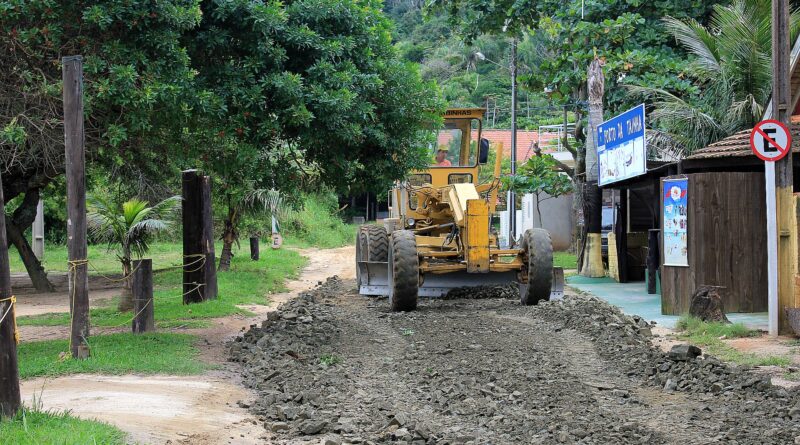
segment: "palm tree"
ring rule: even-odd
[[[655,109],[648,116],[664,133],[656,133],[658,143],[665,145],[677,145],[685,155],[741,130],[750,128],[761,119],[771,93],[771,0],[735,0],[729,5],[715,5],[708,28],[693,19],[683,21],[670,17],[664,19],[665,28],[694,56],[690,74],[696,79],[702,93],[690,98],[683,98],[664,90],[641,86],[630,87],[631,91],[652,100]],[[800,10],[793,8],[790,19],[791,41],[794,42],[800,28]]]
[[[166,199],[152,206],[148,202],[136,198],[120,203],[107,200],[97,196],[90,196],[89,201],[88,224],[94,240],[107,243],[109,250],[115,249],[122,266],[124,281],[123,293],[118,306],[118,311],[127,311],[132,309],[133,303],[131,286],[132,258],[141,259],[149,249],[149,241],[153,235],[171,228],[176,221],[177,211],[180,207],[181,196],[174,196]]]
[[[229,212],[224,220],[224,228],[221,238],[223,245],[219,263],[218,270],[223,271],[229,271],[233,254],[232,249],[233,244],[239,242],[239,226],[242,216],[248,214],[252,216],[262,216],[264,220],[269,220],[273,217],[280,220],[291,210],[284,204],[283,195],[276,189],[257,188],[254,181],[247,181],[243,190],[236,194],[228,193],[225,198]]]

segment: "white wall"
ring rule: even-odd
[[[523,195],[521,208],[522,214],[522,220],[518,225],[520,234],[531,228],[544,228],[550,232],[553,244],[554,250],[567,250],[572,246],[574,225],[572,208],[573,204],[573,194],[563,195],[557,198],[551,198],[545,194],[540,195],[542,224],[539,220],[539,216],[536,207],[536,197],[532,194]]]

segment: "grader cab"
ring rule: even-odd
[[[425,171],[416,171],[389,191],[390,217],[384,220],[384,226],[364,224],[358,230],[356,255],[359,292],[364,295],[388,296],[393,311],[410,311],[416,309],[418,296],[439,297],[456,288],[519,283],[522,304],[532,304],[563,294],[563,270],[553,268],[553,251],[549,233],[542,229],[529,229],[521,236],[520,248],[501,248],[498,235],[491,227],[491,218],[495,211],[500,183],[501,149],[497,150],[494,165],[488,166],[490,143],[480,135],[484,109],[448,109],[444,117],[444,128],[431,137],[431,166]],[[493,168],[490,178],[484,185],[479,183],[480,171],[486,168]]]

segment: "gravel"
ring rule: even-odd
[[[745,367],[731,366],[684,346],[671,355],[651,346],[650,324],[638,317],[631,317],[595,298],[577,295],[531,307],[520,306],[509,289],[461,290],[445,299],[421,301],[418,312],[390,314],[386,300],[356,296],[353,282],[333,278],[311,291],[302,293],[230,344],[230,360],[242,363],[243,381],[259,395],[249,408],[260,418],[272,442],[328,444],[362,443],[451,444],[483,443],[672,444],[787,444],[800,437],[800,399],[797,392],[771,386],[768,380]]]

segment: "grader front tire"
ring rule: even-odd
[[[389,301],[392,312],[415,310],[417,306],[419,282],[419,259],[416,246],[416,240],[413,232],[405,230],[392,232],[388,257],[389,267],[389,278],[390,290]]]
[[[521,304],[526,305],[534,305],[541,301],[549,300],[552,286],[553,274],[553,251],[551,239],[549,232],[543,229],[529,229],[523,234],[522,245],[523,257],[527,271],[528,284],[527,291],[521,294]]]
[[[387,232],[382,226],[372,225],[363,225],[359,227],[357,239],[357,253],[360,261],[379,262],[386,262],[388,258],[389,242],[389,237]]]

